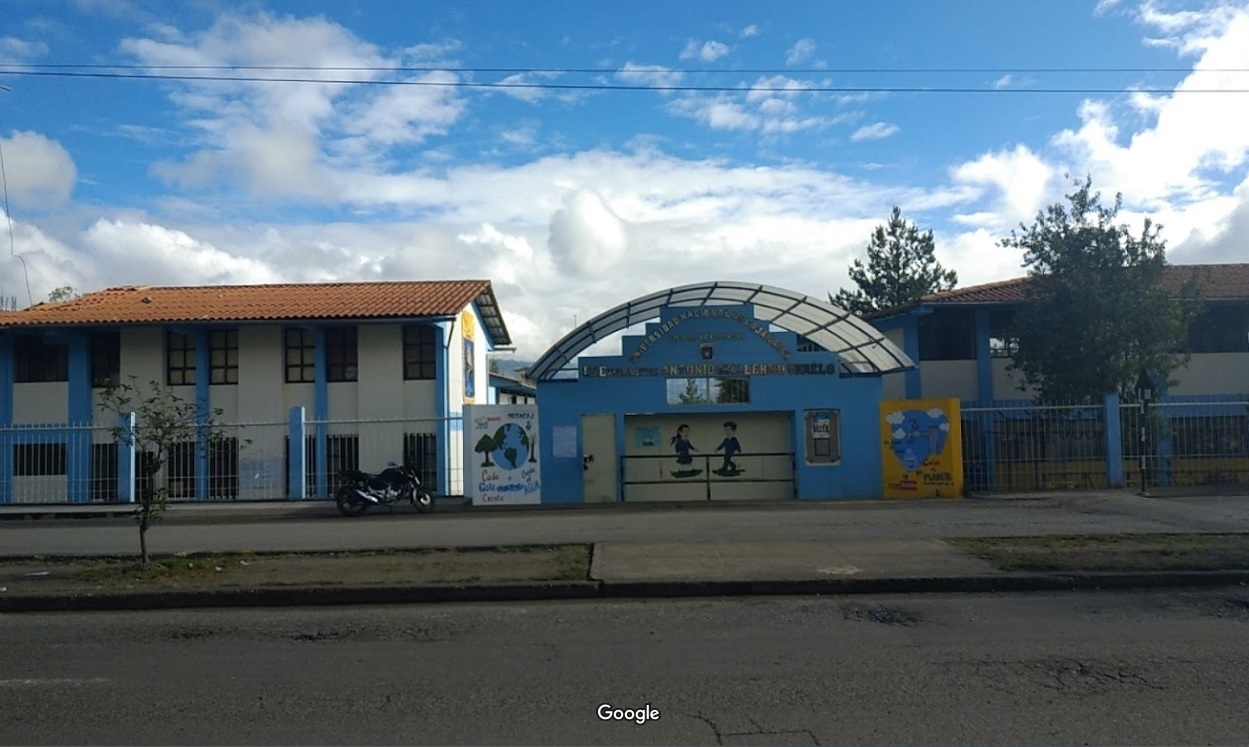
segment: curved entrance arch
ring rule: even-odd
[[[577,356],[592,345],[619,331],[659,318],[663,307],[671,307],[749,304],[754,306],[756,318],[800,335],[823,348],[838,354],[844,371],[854,374],[882,374],[914,368],[914,362],[876,328],[849,312],[834,305],[790,290],[759,284],[725,281],[717,281],[679,286],[640,297],[601,313],[564,336],[535,362],[528,374],[533,381],[553,379],[561,373],[574,371]]]

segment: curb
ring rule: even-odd
[[[513,584],[336,587],[331,586],[104,593],[0,596],[0,612],[128,611],[169,609],[421,604],[459,602],[509,602],[590,599],[637,599],[761,596],[861,595],[951,593],[1000,593],[1050,591],[1225,587],[1249,585],[1249,571],[1196,572],[1028,574],[960,577],[738,581],[560,581]]]

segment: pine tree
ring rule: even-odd
[[[829,294],[829,302],[860,316],[912,302],[925,295],[954,288],[958,281],[956,272],[942,267],[935,257],[935,246],[932,230],[920,232],[916,224],[902,219],[900,207],[894,206],[889,222],[876,227],[867,246],[867,265],[856,258],[848,273],[858,288],[854,290],[840,289],[836,295]]]

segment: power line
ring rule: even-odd
[[[501,82],[408,80],[383,79],[377,80],[341,78],[280,77],[200,75],[164,75],[133,73],[32,70],[0,70],[0,75],[77,78],[157,80],[200,82],[314,83],[318,84],[490,89],[584,90],[682,92],[726,92],[747,93],[757,89],[740,86],[711,86],[642,84]],[[1249,94],[1249,88],[1209,88],[1205,89],[1064,87],[1060,88],[1001,88],[930,86],[895,87],[883,86],[818,86],[790,86],[767,89],[778,93],[915,93],[972,94],[979,93],[1008,94],[1013,93],[1044,94],[1118,95],[1128,93],[1165,94],[1191,93],[1220,94]],[[642,73],[655,71],[632,71]]]
[[[450,71],[482,73],[611,74],[629,72],[630,68],[506,67],[406,66],[314,66],[292,65],[171,65],[40,63],[12,63],[6,67],[33,70],[77,69],[140,70],[183,70],[302,71],[393,72],[431,72]],[[675,68],[641,65],[633,69],[658,69],[668,73],[699,74],[951,74],[996,74],[1017,73],[1021,74],[1164,73],[1193,73],[1193,68],[1139,67],[1107,68],[1076,67],[1062,68],[933,68],[727,68]],[[1249,72],[1249,68],[1211,68],[1196,72]]]

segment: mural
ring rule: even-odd
[[[958,399],[943,400],[918,400],[882,401],[880,410],[886,498],[907,497],[953,497],[962,495],[963,487],[961,436]]]
[[[733,460],[733,456],[741,452],[741,446],[736,436],[737,425],[734,421],[724,422],[724,439],[716,449],[717,453],[723,451],[723,465],[718,469],[714,471],[716,475],[730,477],[739,475],[743,472]]]
[[[676,459],[678,470],[671,472],[672,476],[678,478],[690,478],[702,474],[703,470],[692,467],[693,461],[690,453],[698,451],[689,440],[689,432],[690,428],[688,424],[680,424],[676,434],[671,439],[670,444],[678,455]]]
[[[464,374],[464,385],[463,398],[466,403],[475,402],[475,318],[471,310],[465,309],[461,314],[461,328],[463,340]]]
[[[465,407],[464,426],[465,471],[465,491],[475,505],[502,505],[535,504],[540,502],[540,479],[537,440],[538,429],[536,405],[469,405]]]

